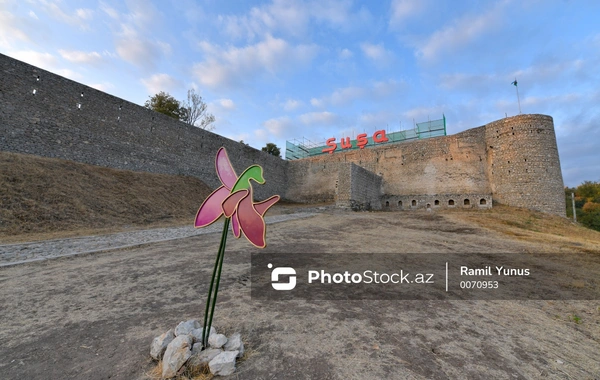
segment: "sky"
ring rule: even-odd
[[[522,113],[542,113],[553,117],[565,186],[575,186],[586,180],[600,181],[600,1],[553,0],[485,1],[396,0],[369,2],[347,0],[283,1],[101,0],[0,0],[0,52],[142,106],[150,96],[164,90],[181,101],[193,87],[216,117],[214,132],[260,149],[269,141],[278,145],[284,154],[286,140],[305,139],[316,142],[384,129],[390,132],[412,128],[414,123],[446,117],[448,134],[453,134],[519,113],[516,88],[510,83],[517,79]]]

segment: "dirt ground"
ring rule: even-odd
[[[342,301],[320,300],[261,301],[250,298],[250,252],[254,250],[247,241],[229,238],[214,325],[227,334],[240,330],[248,352],[246,360],[240,363],[232,379],[600,379],[600,299],[580,301],[463,301]],[[201,319],[220,234],[207,235],[99,254],[73,257],[0,269],[0,371],[2,379],[146,379],[154,364],[148,355],[152,339],[185,319]],[[470,212],[393,212],[359,213],[328,210],[316,216],[267,226],[267,252],[324,252],[334,254],[349,252],[418,252],[424,254],[454,252],[511,252],[525,255],[545,253],[548,260],[557,259],[554,269],[559,276],[583,270],[600,278],[600,235],[577,227],[560,227],[560,220],[532,215],[519,222],[505,223],[494,213],[483,222]],[[571,228],[580,232],[579,237],[566,237],[559,231]],[[583,284],[599,295],[598,283]]]

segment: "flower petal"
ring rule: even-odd
[[[261,202],[255,203],[254,202],[254,207],[256,211],[257,211],[259,215],[264,216],[264,215],[268,209],[272,206],[280,199],[280,195],[275,195]]]
[[[233,214],[231,218],[232,225],[232,229],[235,237],[238,238],[242,235],[241,234],[240,223],[238,218],[237,209]]]
[[[241,229],[249,241],[258,248],[264,248],[266,245],[265,238],[266,230],[266,226],[263,218],[254,208],[252,200],[252,195],[244,198],[239,202],[237,210]]]
[[[221,147],[217,153],[215,162],[217,174],[225,187],[230,190],[232,189],[238,179],[236,174],[233,168],[226,152],[225,148]]]
[[[231,217],[236,210],[240,201],[244,198],[248,196],[249,192],[248,190],[240,190],[233,193],[228,196],[222,203],[222,208],[224,213],[226,217]]]
[[[198,210],[194,225],[195,228],[205,227],[215,222],[223,213],[222,204],[229,194],[229,190],[225,186],[221,186],[212,193],[205,200]]]

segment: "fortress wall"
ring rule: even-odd
[[[336,190],[336,206],[344,208],[350,208],[356,211],[361,210],[381,210],[382,178],[379,176],[353,163],[341,165],[338,178]]]
[[[288,161],[288,186],[286,194],[286,198],[293,201],[306,203],[321,202],[334,202],[336,198],[336,191],[339,174],[343,169],[344,163],[338,160],[328,161],[318,161],[314,162],[310,159]]]
[[[381,200],[383,179],[374,173],[352,163],[351,165],[351,193],[350,200],[354,207],[361,209],[366,209],[381,210]]]
[[[290,189],[287,194],[292,198],[327,194],[332,200],[335,194],[335,183],[340,164],[351,162],[382,177],[384,196],[415,194],[490,194],[491,190],[488,182],[487,173],[485,141],[485,128],[479,127],[454,135],[379,146],[360,150],[338,151],[331,155],[323,155],[290,162]]]
[[[250,164],[260,164],[265,170],[266,184],[254,186],[257,199],[263,199],[274,194],[284,195],[287,185],[286,161],[210,132],[197,128],[92,88],[0,54],[0,150],[5,151],[60,158],[95,165],[137,171],[196,176],[214,188],[220,185],[214,166],[214,159],[218,148],[224,145],[238,175]]]
[[[214,166],[214,158],[218,148],[224,145],[238,174],[251,164],[260,164],[265,170],[266,186],[255,186],[256,199],[263,199],[273,194],[280,194],[285,199],[301,202],[334,202],[341,188],[357,193],[364,190],[360,198],[371,199],[370,180],[381,177],[383,190],[381,200],[397,207],[397,201],[408,202],[418,195],[419,208],[435,200],[447,202],[456,198],[456,206],[462,206],[460,199],[468,198],[473,207],[492,194],[495,201],[509,205],[528,208],[565,216],[564,189],[552,117],[542,115],[521,115],[503,119],[453,135],[386,145],[319,156],[293,161],[285,161],[229,139],[186,124],[132,103],[0,54],[0,150],[66,159],[89,164],[137,171],[196,176],[214,188],[220,185]],[[352,169],[350,162],[365,170]]]
[[[503,119],[487,124],[485,128],[486,138],[486,148],[488,152],[487,168],[495,201],[513,206],[529,208],[566,217],[564,192],[564,188],[552,116],[535,114],[533,115],[520,115]]]
[[[429,208],[433,209],[444,208],[473,208],[484,209],[492,207],[492,195],[489,193],[481,193],[477,194],[469,193],[467,194],[416,194],[392,196],[384,196],[381,202],[383,210],[409,210]]]

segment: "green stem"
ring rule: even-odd
[[[226,242],[230,219],[226,218],[223,229],[220,245],[211,280],[205,311],[203,327],[202,341],[204,348],[208,348],[208,335],[210,335],[210,328],[212,324],[213,315],[216,303],[218,289],[220,280],[220,276],[222,267]],[[214,286],[215,282],[215,276],[217,277],[216,282],[216,286]],[[215,288],[214,297],[213,296],[213,287]],[[209,309],[211,310],[210,317],[209,316]],[[207,323],[207,318],[208,320],[208,326]]]

